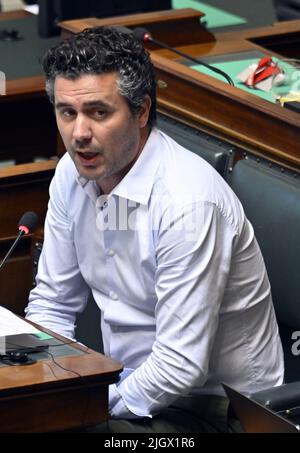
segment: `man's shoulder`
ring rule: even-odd
[[[238,225],[243,225],[244,217],[243,209],[240,202],[235,194],[222,176],[206,161],[201,157],[186,149],[164,134],[161,136],[166,142],[160,167],[153,192],[157,199],[166,200],[168,205],[188,205],[201,203],[198,206],[213,205],[224,217],[228,219],[239,229]]]
[[[161,138],[165,143],[159,173],[159,178],[170,192],[179,196],[190,196],[199,197],[204,201],[210,201],[219,191],[223,192],[229,189],[228,185],[219,173],[208,162],[198,155],[182,146],[166,134],[161,133]]]

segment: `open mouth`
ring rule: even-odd
[[[99,153],[87,152],[81,152],[77,151],[78,156],[79,154],[80,159],[84,160],[85,161],[90,161],[94,159],[98,154]]]

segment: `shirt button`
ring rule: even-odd
[[[109,297],[114,300],[118,300],[118,296],[115,292],[111,291],[109,293]]]
[[[115,251],[113,249],[109,249],[107,253],[108,253],[109,256],[113,257],[115,255]]]
[[[106,208],[108,204],[106,200],[100,208],[101,212],[102,211]]]

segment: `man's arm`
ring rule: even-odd
[[[29,304],[25,311],[27,318],[69,338],[74,338],[74,325],[77,312],[83,311],[88,299],[89,290],[80,273],[75,249],[70,229],[70,220],[67,213],[61,181],[63,176],[61,167],[59,168],[50,186],[50,198],[45,225],[45,238],[39,262],[36,280],[37,286],[30,292]]]
[[[116,417],[151,416],[170,404],[179,397],[188,393],[195,385],[200,386],[206,382],[210,356],[218,324],[220,306],[229,274],[233,243],[237,233],[230,221],[212,204],[196,203],[185,208],[184,215],[170,216],[168,221],[160,230],[156,249],[157,263],[156,290],[158,299],[156,309],[157,330],[152,352],[146,361],[119,384],[111,389],[110,398],[111,416]]]

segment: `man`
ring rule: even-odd
[[[68,337],[73,337],[76,313],[84,309],[90,287],[102,315],[102,330],[105,353],[125,364],[121,381],[109,389],[110,432],[185,432],[228,431],[232,423],[227,416],[228,402],[220,386],[223,381],[246,393],[250,393],[282,383],[283,369],[282,351],[264,263],[250,225],[237,198],[219,174],[204,160],[184,149],[155,127],[156,107],[154,72],[148,54],[132,35],[112,28],[95,28],[83,32],[60,44],[45,55],[44,62],[48,93],[55,106],[58,127],[68,151],[58,165],[50,190],[50,201],[45,227],[45,240],[40,260],[36,287],[31,293],[27,313],[28,318]]]

